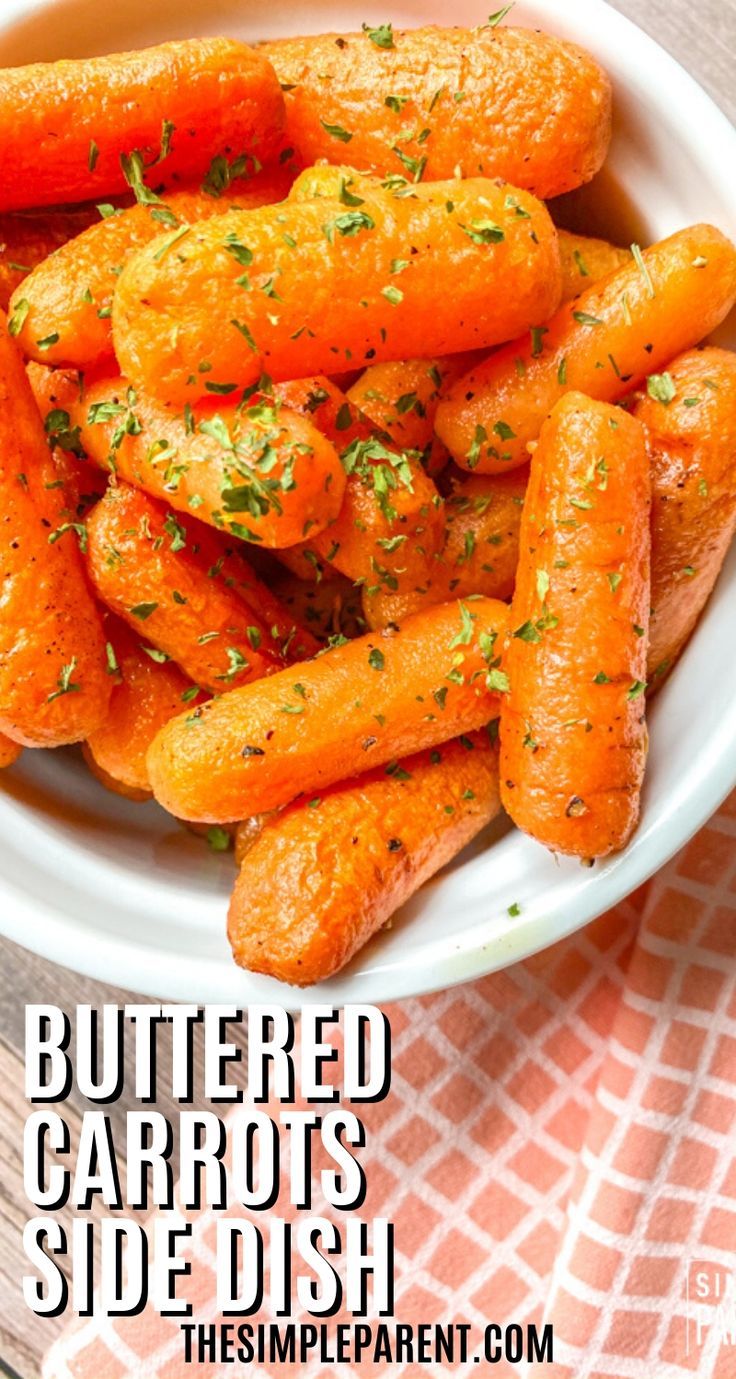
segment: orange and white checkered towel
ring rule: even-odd
[[[387,1216],[395,1222],[397,1257],[396,1318],[406,1322],[470,1322],[480,1335],[487,1321],[551,1321],[555,1329],[554,1364],[486,1367],[493,1375],[564,1379],[736,1379],[736,1340],[716,1303],[719,1286],[736,1267],[736,793],[692,842],[647,887],[573,937],[522,964],[471,985],[392,1006],[393,1084],[387,1101],[359,1108],[368,1133],[362,1157],[369,1185],[362,1217]],[[181,1379],[186,1373],[178,1324],[146,1312],[134,1319],[81,1320],[70,1327],[47,1355],[43,1379]],[[199,1321],[216,1321],[212,1213],[194,1216],[191,1277],[185,1289]],[[373,1365],[329,1367],[314,1362],[302,1368],[196,1365],[208,1375],[299,1373],[307,1379],[338,1379],[342,1373],[374,1373]],[[395,1367],[389,1372],[408,1377],[449,1371],[425,1365]],[[478,1378],[485,1366],[470,1361],[451,1372]],[[331,1214],[316,1197],[315,1214]]]

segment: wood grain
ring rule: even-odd
[[[23,1224],[31,1212],[23,1191],[22,1154],[22,1126],[29,1109],[23,1095],[23,1053],[24,1009],[26,1002],[55,1002],[68,1008],[86,1002],[97,1005],[143,999],[118,989],[102,985],[51,964],[6,941],[0,940],[0,1159],[3,1165],[0,1215],[0,1369],[25,1379],[39,1379],[41,1356],[63,1324],[63,1319],[48,1321],[32,1317],[23,1304],[19,1283],[25,1267],[21,1238]],[[732,0],[701,0],[697,8],[683,0],[616,0],[615,7],[630,17],[678,59],[704,87],[732,120],[736,120],[736,87],[733,82],[733,62],[736,51],[736,3]],[[75,1142],[87,1103],[74,1093],[65,1111]],[[117,1133],[134,1101],[127,1092],[111,1111]],[[177,1107],[162,1095],[156,1105],[163,1114],[175,1114]],[[169,1052],[170,1033],[163,1031],[162,1058]],[[197,1047],[197,1064],[201,1069],[201,1056]]]
[[[713,98],[732,121],[736,123],[736,85],[733,80],[734,58],[736,51],[736,5],[733,0],[702,0],[695,6],[684,0],[609,0],[613,7],[624,14],[653,37],[661,46],[673,55]]]

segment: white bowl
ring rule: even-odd
[[[500,821],[417,896],[341,975],[306,994],[307,1001],[385,1001],[478,977],[559,940],[626,896],[666,861],[711,814],[736,782],[736,611],[732,590],[736,568],[733,552],[691,645],[652,709],[650,756],[640,829],[624,853],[587,871],[571,860],[555,860],[543,849]],[[101,980],[171,999],[235,1002],[274,1000],[298,1006],[299,992],[234,967],[225,936],[225,911],[233,875],[231,859],[214,856],[152,805],[130,805],[99,788],[74,752],[26,752],[0,786],[0,927],[5,934],[46,957]],[[615,81],[615,135],[606,168],[593,186],[567,198],[566,214],[582,229],[650,242],[694,221],[708,220],[736,236],[736,131],[674,59],[602,0],[518,0],[512,22],[539,27],[580,42],[601,60]],[[295,0],[277,7],[269,0],[131,0],[103,7],[98,0],[4,0],[0,22],[0,65],[107,52],[189,35],[220,32],[250,38],[360,26],[366,15],[364,0]],[[395,0],[379,12],[399,26],[447,20],[445,0]],[[471,25],[484,21],[490,4],[457,0],[452,21]],[[736,344],[733,326],[718,333],[722,342]]]

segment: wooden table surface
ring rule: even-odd
[[[0,1161],[3,1165],[0,1209],[0,1370],[23,1379],[39,1379],[41,1356],[65,1321],[34,1318],[22,1301],[19,1284],[25,1265],[21,1241],[22,1224],[31,1212],[23,1191],[22,1150],[22,1126],[29,1109],[23,1095],[23,1051],[24,1007],[27,1002],[54,1002],[69,1008],[81,1003],[125,1002],[132,994],[96,983],[47,962],[6,941],[0,940],[2,995],[0,1003]],[[732,76],[736,50],[736,0],[703,0],[695,7],[686,0],[615,0],[615,7],[628,15],[682,62],[736,124],[736,84]],[[75,1094],[64,1111],[73,1133],[79,1126],[85,1101]],[[125,1097],[112,1108],[113,1123],[123,1126],[125,1113],[133,1102]],[[176,1109],[162,1099],[156,1105],[165,1114]]]

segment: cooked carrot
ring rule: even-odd
[[[297,641],[302,655],[316,652],[320,645],[310,634],[300,631],[283,608],[276,626],[267,620],[268,605],[276,602],[270,595],[261,609],[258,605],[259,582],[245,562],[235,573],[241,558],[212,532],[190,518],[183,519],[144,493],[120,483],[112,487],[87,518],[89,573],[100,600],[143,637],[174,660],[196,684],[216,693],[273,672],[296,658]]]
[[[12,293],[34,268],[62,245],[100,219],[100,213],[95,205],[87,205],[72,208],[0,215],[0,308],[6,311]]]
[[[517,825],[554,851],[595,859],[624,847],[636,826],[647,745],[644,698],[649,606],[649,473],[643,427],[625,412],[571,391],[555,408],[543,427],[533,459],[521,526],[519,571],[511,610],[506,664],[510,687],[501,707],[501,791],[503,804]]]
[[[137,250],[160,236],[165,227],[176,229],[238,207],[245,209],[276,203],[286,195],[291,178],[283,169],[268,170],[247,181],[237,181],[217,198],[201,190],[173,192],[154,204],[139,205],[105,216],[57,250],[28,275],[12,296],[11,313],[20,324],[17,339],[26,357],[48,365],[69,365],[84,370],[112,358],[113,350],[110,314],[113,294],[122,266]]]
[[[140,190],[144,178],[150,187],[182,176],[191,180],[207,173],[207,183],[214,191],[277,149],[283,124],[283,101],[274,72],[264,55],[234,40],[216,37],[169,42],[137,51],[4,69],[0,74],[0,124],[3,129],[3,176],[0,191],[0,210],[92,199],[124,190],[129,183]]]
[[[296,620],[324,644],[332,638],[341,636],[354,637],[365,631],[366,626],[361,607],[360,590],[350,581],[331,568],[325,577],[309,582],[285,570],[279,572],[270,582],[273,592]]]
[[[547,199],[589,181],[603,162],[611,133],[611,89],[608,77],[588,53],[573,44],[527,29],[483,27],[475,29],[429,27],[393,33],[389,24],[357,34],[325,35],[271,41],[260,48],[272,61],[286,94],[287,129],[307,161],[340,161],[347,152],[356,166],[414,181],[478,175],[506,179]]]
[[[121,781],[108,773],[98,764],[89,747],[88,743],[83,743],[81,748],[83,758],[90,772],[99,783],[108,791],[136,803],[142,803],[152,800],[152,793],[149,789],[126,785]]]
[[[156,733],[173,717],[182,711],[182,704],[198,700],[196,688],[175,664],[162,656],[147,640],[143,623],[137,637],[118,618],[108,617],[105,622],[109,665],[114,684],[108,712],[104,722],[87,739],[85,755],[89,765],[94,764],[95,772],[109,788],[128,797],[133,792],[144,798],[151,793],[145,759],[147,750]]]
[[[449,457],[449,452],[434,433],[434,420],[438,404],[444,392],[458,378],[466,373],[480,359],[476,352],[434,358],[386,362],[370,366],[347,392],[348,399],[389,436],[398,447],[419,451],[425,468],[432,478],[443,469]]]
[[[453,383],[480,362],[481,356],[473,352],[432,359],[417,359],[400,362],[388,362],[369,366],[348,392],[349,399],[401,446],[422,451],[425,468],[433,476],[442,470],[450,454],[434,432],[434,420],[440,400]],[[562,301],[570,300],[593,282],[613,271],[629,258],[629,252],[603,241],[560,231],[558,237],[562,268]],[[324,172],[321,167],[302,174],[296,183],[314,189],[315,174]],[[359,189],[364,179],[350,176],[349,168],[347,185],[352,195],[354,182]],[[339,168],[328,168],[326,172],[339,173]]]
[[[277,386],[277,396],[289,408],[307,415],[340,452],[348,475],[342,505],[334,521],[308,543],[309,550],[350,579],[382,583],[391,588],[426,576],[429,559],[440,549],[444,535],[443,503],[433,481],[424,471],[418,457],[394,448],[377,435],[374,427],[327,378],[319,377]]]
[[[67,406],[78,400],[83,383],[78,374],[67,371],[55,371],[31,362],[26,367],[27,377],[43,422],[47,440],[53,454],[56,473],[63,486],[65,508],[70,519],[82,521],[88,508],[100,499],[106,490],[109,472],[104,472],[89,459],[82,448],[79,428],[72,426]]]
[[[28,374],[53,440],[53,425],[60,425],[64,433],[71,427],[84,451],[96,464],[169,503],[177,511],[195,513],[199,519],[239,537],[268,546],[288,546],[318,532],[338,515],[347,478],[335,449],[309,419],[282,407],[270,394],[254,394],[243,403],[228,396],[178,413],[135,391],[120,377],[101,377],[81,387],[77,376],[63,371],[52,373],[32,365]]]
[[[237,820],[285,804],[307,790],[312,793],[378,764],[392,774],[394,759],[484,725],[498,710],[498,696],[507,683],[499,664],[499,649],[508,616],[505,604],[481,599],[468,604],[453,602],[414,616],[395,634],[371,634],[332,648],[307,663],[230,692],[171,722],[156,738],[148,754],[148,769],[157,800],[178,817],[215,822]]]
[[[345,162],[318,162],[295,173],[287,195],[290,201],[308,201],[318,199],[338,199],[347,205],[361,205],[361,198],[370,199],[383,190],[421,200],[432,199],[434,194],[432,181],[420,181],[401,188],[394,187],[392,179],[382,180],[378,174],[359,170],[358,166]],[[628,251],[601,239],[589,237],[558,228],[558,249],[562,272],[563,300],[578,295],[582,288],[619,267],[630,258]]]
[[[374,581],[363,587],[363,609],[368,626],[374,629],[400,623],[412,613],[454,597],[467,597],[474,594],[505,600],[513,593],[519,554],[519,532],[528,472],[526,467],[501,476],[466,476],[455,480],[445,500],[446,537],[442,550],[429,564],[427,579],[422,583],[401,582],[396,592]]]
[[[423,452],[423,463],[432,476],[442,470],[449,453],[434,433],[434,419],[440,399],[453,383],[482,361],[482,353],[474,351],[441,358],[383,362],[369,366],[348,391],[349,399],[401,446]],[[614,270],[629,258],[629,252],[602,241],[559,230],[558,239],[562,273],[562,301],[570,300],[593,282]],[[376,194],[379,179],[358,172],[350,166],[321,164],[304,170],[295,180],[289,194],[290,201],[340,196],[355,205]],[[432,194],[432,184],[420,184],[412,189],[412,196],[421,198]]]
[[[505,476],[472,476],[455,479],[446,500],[447,538],[441,556],[449,571],[450,592],[463,597],[475,592],[503,600],[510,598],[514,588],[518,558],[521,517],[529,472],[524,467]]]
[[[2,588],[2,618],[0,622],[0,730],[15,741],[28,746],[54,746],[83,739],[105,718],[111,687],[105,668],[104,640],[100,618],[85,582],[75,534],[64,514],[64,498],[19,352],[7,331],[4,314],[0,313],[0,584]]]
[[[357,208],[338,200],[297,201],[211,219],[153,242],[130,259],[119,278],[113,302],[113,331],[116,353],[124,374],[136,385],[175,405],[200,396],[209,386],[251,385],[265,371],[277,381],[329,373],[375,360],[454,352],[499,343],[549,315],[559,302],[561,273],[556,233],[545,207],[528,194],[479,178],[435,185],[416,199],[378,191]]]
[[[571,300],[596,282],[630,262],[630,251],[602,239],[580,235],[559,229],[558,240],[562,269],[562,303]]]
[[[12,741],[3,734],[0,734],[0,768],[4,769],[13,764],[21,754],[23,749],[21,745]]]
[[[671,363],[667,372],[649,379],[649,392],[638,400],[633,411],[647,432],[652,481],[652,552],[648,676],[652,690],[658,687],[684,647],[713,588],[736,527],[736,354],[721,349],[709,348],[685,352]]]
[[[485,472],[500,472],[528,459],[527,444],[538,436],[542,422],[558,398],[573,388],[606,402],[622,398],[681,351],[703,338],[723,320],[736,299],[736,248],[722,233],[707,225],[698,225],[677,233],[632,258],[630,263],[581,294],[573,303],[560,309],[546,328],[509,344],[455,383],[437,409],[436,431],[460,466]]]
[[[602,278],[628,261],[629,251],[598,238],[593,238],[558,229],[558,244],[562,273],[562,301],[570,300],[595,281]],[[320,163],[306,168],[296,175],[289,190],[289,200],[303,201],[324,198],[337,198],[350,205],[361,205],[361,198],[372,198],[380,187],[387,188],[376,174],[358,171],[356,166],[345,163]],[[433,195],[432,182],[419,182],[404,190],[414,198],[424,199]]]
[[[334,976],[430,876],[452,859],[499,812],[498,749],[484,730],[402,760],[399,771],[390,776],[380,769],[330,788],[319,798],[297,801],[267,820],[244,856],[229,908],[228,935],[238,965],[302,987]]]
[[[273,552],[274,556],[283,567],[300,580],[310,584],[314,581],[329,577],[331,573],[336,573],[331,566],[320,558],[313,547],[308,543],[301,543],[288,548],[280,549]]]

